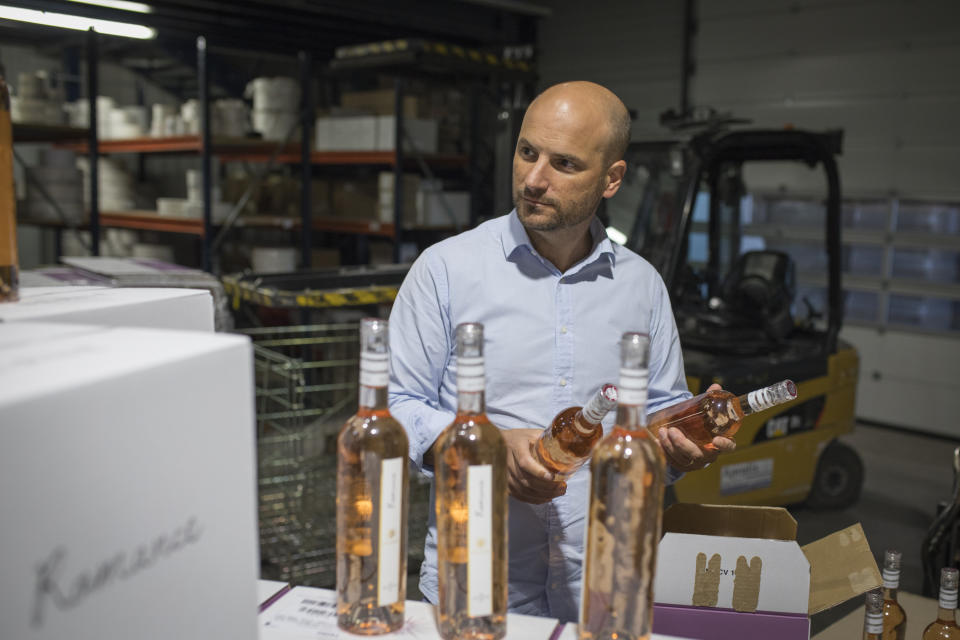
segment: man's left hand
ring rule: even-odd
[[[659,433],[660,444],[668,463],[676,470],[685,472],[699,470],[716,460],[720,454],[732,452],[736,449],[736,444],[732,439],[724,437],[714,437],[712,441],[713,450],[704,450],[686,437],[681,430],[676,427],[670,427],[665,429],[661,429]],[[720,385],[712,384],[707,391],[721,389]]]

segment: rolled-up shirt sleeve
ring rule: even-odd
[[[389,322],[391,358],[390,365],[389,405],[391,413],[405,428],[409,441],[409,456],[415,467],[428,476],[432,475],[432,468],[423,466],[423,457],[443,430],[454,420],[455,392],[444,388],[444,377],[452,352],[452,331],[447,303],[448,297],[446,276],[441,264],[431,265],[429,252],[425,252],[412,266],[399,291],[391,311]]]

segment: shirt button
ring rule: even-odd
[[[567,383],[567,381],[565,378],[561,378],[559,382],[559,384],[561,387],[565,387]]]
[[[562,335],[567,333],[567,328],[566,326],[562,326],[560,330]]]

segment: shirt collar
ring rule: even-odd
[[[590,254],[583,260],[573,267],[571,271],[576,272],[584,266],[601,259],[608,259],[611,267],[615,266],[617,246],[610,240],[602,223],[598,218],[594,217],[589,228],[593,244]],[[528,234],[519,219],[516,208],[507,217],[507,225],[501,233],[501,241],[505,258],[509,259],[518,250],[524,247],[533,255],[538,255],[531,242]]]

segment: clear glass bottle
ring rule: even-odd
[[[438,544],[439,603],[436,611],[440,635],[446,639],[496,639],[505,636],[508,589],[506,444],[497,427],[485,415],[485,377],[483,355],[483,324],[465,323],[456,327],[458,404],[456,419],[442,432],[436,443],[436,513]]]
[[[867,592],[865,600],[865,615],[864,628],[862,636],[863,640],[881,640],[883,636],[883,610],[884,606],[882,593],[878,588]]]
[[[13,140],[9,90],[6,82],[4,66],[0,63],[0,302],[18,300],[19,282],[15,207],[16,203],[13,175]]]
[[[408,468],[408,440],[405,430],[389,413],[387,402],[389,374],[388,327],[386,319],[366,318],[361,321],[360,336],[361,347],[359,406],[357,413],[346,422],[339,433],[337,446],[338,466],[336,503],[337,515],[337,602],[338,627],[349,632],[366,635],[382,634],[399,629],[403,625],[406,593],[407,525],[409,487]]]
[[[539,461],[548,469],[562,476],[569,476],[579,468],[591,455],[593,448],[603,435],[601,422],[604,416],[617,405],[617,389],[615,385],[605,383],[583,407],[570,407],[560,412],[538,438],[535,448]]]
[[[661,525],[665,463],[660,449],[646,425],[649,338],[644,333],[625,333],[621,342],[621,369],[616,423],[612,431],[597,445],[591,458],[591,482],[584,562],[579,636],[581,640],[609,639],[636,640],[648,638],[652,628],[654,576]]]
[[[907,620],[905,611],[898,601],[897,596],[899,585],[901,566],[901,552],[894,550],[885,551],[882,574],[883,582],[883,640],[904,640]]]
[[[944,567],[941,572],[939,596],[938,618],[927,626],[922,635],[922,640],[960,640],[960,627],[957,626],[955,613],[958,601],[958,572],[956,568]]]
[[[790,380],[785,380],[773,385],[753,391],[738,397],[725,390],[708,391],[683,402],[671,406],[654,413],[649,418],[649,429],[655,433],[664,428],[677,427],[691,440],[703,449],[715,449],[711,439],[717,436],[732,438],[740,428],[744,417],[796,399],[797,391],[795,384]]]

